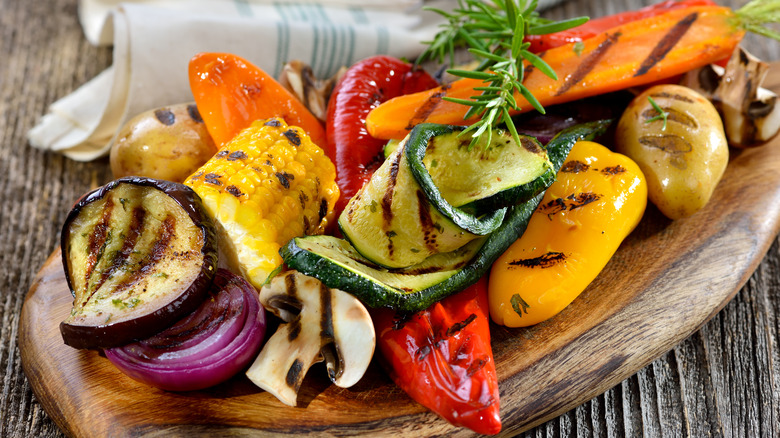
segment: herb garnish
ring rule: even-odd
[[[425,8],[446,17],[447,22],[433,40],[425,43],[429,46],[418,59],[418,63],[428,60],[436,60],[443,63],[448,56],[450,65],[454,65],[456,47],[464,46],[480,61],[475,70],[448,69],[447,73],[463,78],[482,79],[486,85],[474,89],[482,93],[469,99],[443,98],[449,101],[469,106],[465,119],[477,116],[481,119],[463,131],[460,135],[471,134],[470,148],[477,144],[483,134],[487,133],[486,145],[491,144],[492,128],[500,124],[505,124],[518,144],[520,139],[509,113],[510,109],[520,110],[514,95],[515,91],[522,96],[540,113],[545,114],[544,108],[526,87],[522,84],[524,76],[524,61],[528,61],[532,66],[551,78],[558,79],[550,66],[538,56],[527,50],[531,43],[524,43],[524,35],[539,35],[557,32],[581,25],[587,21],[588,17],[579,17],[556,22],[541,18],[536,11],[537,0],[532,0],[525,6],[525,0],[458,0],[459,6],[451,13],[435,8]]]
[[[645,123],[650,123],[658,120],[663,119],[663,125],[661,130],[663,131],[666,129],[669,113],[659,106],[652,98],[653,97],[648,96],[648,101],[652,106],[658,113],[657,115],[649,119],[647,119]]]

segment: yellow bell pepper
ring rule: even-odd
[[[491,317],[496,323],[511,327],[530,326],[552,317],[572,302],[593,280],[604,267],[625,238],[639,223],[647,204],[647,187],[645,178],[637,164],[627,157],[596,143],[583,141],[576,143],[558,174],[556,182],[548,189],[541,203],[533,215],[525,232],[493,265],[489,280],[489,301]]]

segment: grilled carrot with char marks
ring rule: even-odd
[[[673,11],[657,16],[625,24],[578,43],[563,45],[540,54],[547,64],[557,73],[558,79],[553,79],[526,63],[524,84],[543,106],[563,103],[665,79],[728,57],[743,37],[744,31],[735,24],[736,15],[730,8],[715,6],[697,6]],[[443,98],[469,99],[481,93],[474,88],[484,85],[479,79],[461,79],[450,84],[427,91],[399,97],[382,104],[371,112],[365,122],[372,137],[402,139],[417,123],[468,124],[473,120],[463,120],[468,107]],[[533,107],[522,96],[515,94],[520,110],[513,113],[528,111]]]

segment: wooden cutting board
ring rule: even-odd
[[[493,345],[501,395],[502,435],[510,436],[562,414],[613,387],[696,331],[731,299],[752,274],[780,229],[780,137],[769,144],[752,150],[731,150],[730,164],[708,207],[689,218],[671,222],[650,205],[641,223],[590,287],[573,303],[553,319],[528,329],[514,329],[492,326]],[[186,393],[171,393],[151,388],[125,377],[95,351],[78,351],[63,345],[58,326],[69,312],[72,299],[64,278],[59,249],[45,263],[28,292],[19,323],[19,346],[24,370],[33,390],[45,410],[69,436],[106,436],[250,434],[260,432],[276,435],[307,433],[327,435],[373,434],[391,436],[471,436],[470,430],[454,428],[410,399],[386,377],[375,363],[357,386],[344,390],[329,384],[322,366],[313,366],[302,387],[297,408],[287,407],[240,376],[209,390]],[[772,89],[780,89],[780,68],[775,64],[767,83]]]

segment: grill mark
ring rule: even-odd
[[[204,177],[204,182],[214,185],[219,186],[223,185],[220,179],[221,175],[217,173],[207,173]]]
[[[294,302],[298,300],[297,295],[297,283],[294,275],[287,275],[285,278],[285,287],[288,297],[291,302]],[[292,342],[300,335],[301,329],[301,324],[300,317],[296,317],[296,318],[289,322],[290,330],[288,334],[288,341]]]
[[[578,173],[583,172],[589,170],[590,166],[586,163],[578,160],[567,161],[561,168],[560,171],[566,173]]]
[[[387,231],[385,234],[388,240],[387,248],[388,256],[388,257],[392,258],[394,254],[394,244],[392,240],[392,238],[397,234],[391,230],[392,231]]]
[[[600,172],[605,175],[608,176],[621,174],[627,172],[627,169],[620,165],[616,165],[616,166],[607,167],[603,168]]]
[[[366,163],[364,163],[364,167],[360,172],[369,176],[375,172],[385,161],[384,150],[380,148],[380,151],[375,155]]]
[[[420,362],[424,361],[427,356],[431,353],[432,349],[431,345],[426,344],[416,350],[415,359]]]
[[[320,303],[321,307],[320,330],[320,338],[326,343],[335,341],[334,333],[332,309],[332,298],[331,291],[328,287],[321,283],[320,284]]]
[[[249,158],[247,154],[243,151],[241,150],[237,150],[230,153],[227,158],[228,161],[232,161],[245,160]]]
[[[324,219],[327,214],[328,209],[328,205],[327,200],[323,198],[320,202],[320,205],[318,213],[319,220],[320,222]]]
[[[286,375],[285,381],[287,385],[295,390],[295,392],[298,392],[303,378],[302,372],[303,368],[303,363],[300,359],[296,358],[293,363],[290,367]]]
[[[486,364],[489,360],[487,356],[483,356],[478,359],[476,359],[469,364],[467,370],[467,377],[471,377],[482,369],[483,369]]]
[[[424,104],[417,109],[405,128],[408,131],[418,124],[425,122],[428,118],[435,110],[446,95],[446,91],[451,87],[448,85],[442,85],[439,91],[428,97]]]
[[[169,215],[163,220],[154,244],[151,249],[142,262],[142,266],[131,275],[127,281],[118,286],[113,293],[116,294],[125,290],[131,287],[146,277],[163,258],[167,252],[169,248],[171,240],[175,237],[175,226],[176,220],[173,215]]]
[[[226,192],[237,198],[240,198],[243,194],[243,193],[239,188],[234,185],[229,185],[229,186],[225,188]]]
[[[472,313],[464,320],[458,323],[453,324],[450,328],[447,329],[446,333],[446,337],[452,337],[467,326],[476,319],[476,314]]]
[[[394,160],[391,164],[390,169],[390,177],[388,182],[386,191],[382,198],[381,205],[384,224],[385,228],[389,227],[393,217],[391,206],[392,206],[393,194],[397,181],[398,174],[402,157],[404,154],[403,150],[398,154],[396,155]]]
[[[535,154],[539,154],[543,152],[540,143],[534,140],[529,137],[521,137],[521,146],[527,150],[527,151]]]
[[[335,337],[333,324],[332,301],[332,291],[325,285],[320,282],[320,304],[321,308],[320,329],[320,343],[324,346],[330,346],[331,348],[322,350],[322,354],[326,359],[328,374],[330,379],[334,381],[340,377],[343,373],[343,369],[340,365],[342,361],[339,350],[335,344]]]
[[[699,13],[693,12],[676,23],[659,42],[641,64],[634,77],[640,76],[645,74],[666,56],[670,50],[674,47],[697,19]]]
[[[291,185],[290,181],[294,179],[294,175],[286,172],[277,172],[274,174],[280,183],[285,189],[289,189]]]
[[[540,206],[538,210],[539,213],[547,215],[550,220],[552,216],[560,212],[568,210],[570,211],[584,206],[601,199],[601,195],[591,192],[579,192],[581,193],[572,194],[564,198],[557,198],[552,200],[547,203]]]
[[[523,267],[534,268],[538,267],[544,269],[553,267],[558,264],[565,262],[566,258],[565,254],[561,252],[555,252],[551,251],[537,257],[526,259],[521,259],[513,260],[507,264],[513,267]]]
[[[600,199],[601,195],[591,192],[583,192],[575,195],[573,194],[567,197],[568,200],[572,201],[568,208],[570,211],[579,208],[596,201]]]
[[[188,105],[187,106],[187,111],[190,118],[194,121],[199,124],[204,123],[204,122],[200,113],[196,105],[194,104],[190,104]]]
[[[88,254],[86,262],[84,283],[89,291],[89,281],[96,266],[102,256],[106,246],[109,234],[109,224],[115,205],[112,198],[108,196],[103,208],[100,221],[94,227],[89,237],[87,247]]]
[[[302,141],[298,133],[298,132],[293,129],[288,129],[287,131],[283,132],[283,135],[287,138],[289,143],[296,147],[300,146]]]
[[[579,65],[575,71],[571,76],[567,77],[562,87],[556,92],[556,96],[559,96],[565,93],[585,78],[590,71],[598,64],[600,60],[617,41],[622,34],[619,32],[612,34],[608,34],[605,40],[600,43],[598,47],[585,58]]]
[[[687,103],[694,103],[694,100],[686,96],[676,93],[670,93],[665,91],[663,92],[654,93],[650,96],[655,99],[659,99],[664,98],[671,99]]]
[[[176,122],[176,118],[174,113],[168,108],[162,108],[164,109],[159,109],[154,112],[155,118],[161,123],[166,126],[171,126]]]
[[[418,216],[421,230],[423,233],[423,239],[426,249],[432,252],[436,252],[437,247],[436,242],[437,235],[435,234],[436,229],[434,226],[429,206],[429,202],[421,190],[417,190],[416,192],[418,204]]]
[[[138,238],[142,233],[144,220],[146,213],[146,209],[139,207],[135,207],[131,213],[131,220],[121,249],[117,251],[108,269],[104,270],[99,281],[94,286],[92,290],[96,291],[121,267],[125,265],[137,242]]]

